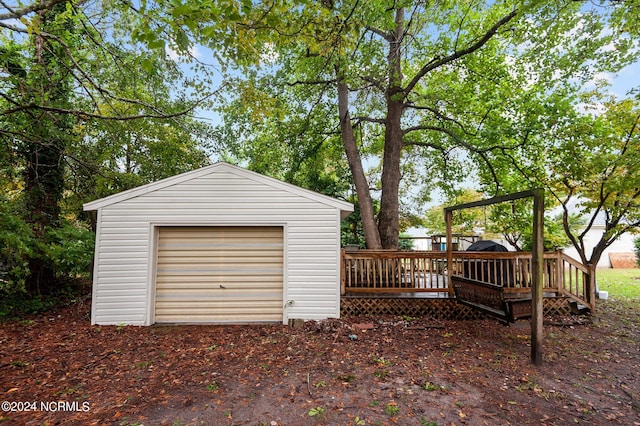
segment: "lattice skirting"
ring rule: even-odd
[[[567,315],[571,313],[570,303],[570,299],[565,297],[551,297],[547,298],[544,298],[544,316]]]
[[[455,299],[439,298],[389,298],[358,296],[347,296],[341,298],[341,317],[356,316],[398,316],[427,317],[444,320],[472,320],[488,318],[486,314],[474,308],[457,303]],[[565,315],[570,313],[569,298],[544,298],[544,316]]]

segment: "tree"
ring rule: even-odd
[[[518,251],[532,251],[532,200],[522,199],[488,206],[466,209],[454,212],[452,231],[455,234],[471,235],[480,232],[484,239],[502,238]],[[467,189],[460,192],[458,196],[449,200],[443,204],[430,208],[425,214],[425,223],[430,232],[443,235],[447,232],[443,213],[444,207],[481,200],[488,197],[477,191]],[[564,215],[560,214],[555,216],[546,216],[544,224],[544,249],[551,251],[565,248],[571,245],[571,241],[565,232],[564,223]],[[568,218],[569,228],[573,232],[577,232],[586,222],[576,214],[569,214]]]
[[[439,2],[426,5],[420,2],[384,4],[353,0],[340,2],[305,2],[279,19],[261,7],[262,20],[238,17],[239,25],[270,37],[256,38],[257,46],[273,52],[271,63],[252,68],[247,78],[234,88],[238,100],[250,93],[257,102],[243,103],[249,117],[268,117],[272,111],[285,135],[291,135],[290,147],[305,146],[304,139],[329,142],[339,135],[357,193],[367,246],[371,248],[397,248],[404,181],[426,190],[448,182],[466,173],[461,163],[465,156],[478,162],[491,173],[490,152],[515,149],[538,130],[531,120],[529,128],[513,126],[509,129],[499,123],[507,118],[528,116],[531,105],[543,102],[550,92],[558,96],[575,91],[592,70],[613,69],[628,58],[628,48],[604,27],[605,13],[599,10],[581,11],[579,2],[513,2],[509,4],[490,2]],[[599,49],[610,43],[620,44],[615,60],[600,60]],[[280,134],[265,130],[263,141],[277,139]],[[372,205],[379,190],[380,207],[377,217]],[[256,136],[242,139],[241,144],[255,144]],[[283,99],[293,101],[297,107],[284,106]],[[367,176],[368,165],[372,165],[377,173]],[[501,129],[512,132],[506,139]],[[588,36],[576,33],[582,29]]]
[[[524,185],[544,187],[561,209],[562,225],[564,232],[579,254],[583,263],[596,265],[605,249],[625,232],[634,232],[640,225],[640,140],[640,110],[638,100],[619,100],[594,93],[584,94],[581,106],[566,103],[556,104],[563,118],[548,117],[546,130],[520,150],[495,156],[494,161],[498,175],[502,177],[502,187],[511,189]],[[591,252],[587,252],[585,238],[589,231],[600,221],[604,222],[605,230]],[[584,226],[576,226],[575,215],[582,218]],[[485,182],[491,179],[484,175]]]
[[[121,67],[105,67],[101,70],[106,87],[148,103],[153,102],[165,113],[167,117],[141,117],[134,120],[109,120],[102,117],[85,119],[77,126],[78,138],[67,152],[68,189],[72,190],[74,200],[66,199],[69,207],[81,211],[81,204],[87,200],[99,198],[200,167],[210,162],[207,152],[209,148],[209,126],[180,112],[190,107],[186,102],[172,99],[171,88],[181,82],[172,65],[161,58],[148,55],[145,59],[153,62],[153,72],[123,73]],[[133,116],[144,115],[144,108],[135,104],[112,101],[109,106],[98,105],[108,112],[112,107],[118,115]],[[123,62],[134,64],[139,63],[139,56],[122,51]]]
[[[69,141],[73,136],[73,116],[55,112],[69,109],[72,92],[69,61],[63,50],[71,45],[58,41],[60,36],[74,40],[75,21],[63,2],[54,4],[50,9],[42,9],[37,12],[34,24],[41,30],[32,36],[32,62],[24,68],[15,65],[8,70],[14,80],[20,79],[18,85],[21,90],[14,90],[14,99],[18,99],[18,106],[27,106],[11,114],[14,120],[30,130],[17,139],[17,151],[23,160],[24,203],[27,223],[31,224],[36,240],[44,241],[49,228],[58,227],[60,218],[60,202],[64,188],[63,154]],[[29,258],[30,278],[27,282],[27,291],[39,293],[46,284],[55,282],[55,271],[45,259],[41,246],[37,244],[34,255]],[[40,105],[38,109],[30,109],[29,105]],[[54,37],[46,37],[45,34],[58,34]]]
[[[426,11],[417,6],[411,19],[405,21],[405,8],[361,7],[358,1],[324,6],[314,10],[311,6],[298,18],[312,34],[298,38],[299,42],[286,52],[279,51],[286,59],[284,66],[294,63],[296,68],[286,68],[289,77],[288,86],[309,88],[319,94],[310,98],[322,99],[332,92],[337,99],[339,131],[357,194],[368,248],[397,247],[399,232],[399,202],[401,153],[408,133],[422,131],[419,126],[408,130],[402,128],[403,115],[406,109],[419,110],[411,105],[410,96],[417,92],[422,79],[429,71],[445,66],[465,54],[477,50],[493,36],[499,27],[515,17],[516,13],[507,13],[503,21],[482,29],[484,37],[474,41],[472,35],[465,41],[459,40],[466,50],[455,51],[443,59],[435,59],[413,71],[414,77],[406,81],[403,75],[405,64],[421,51],[408,48],[423,28]],[[383,150],[380,207],[377,226],[370,187],[363,165],[363,149],[358,147],[358,127],[364,135],[370,132],[380,137],[377,149]],[[365,102],[363,112],[352,119],[350,109],[353,101],[364,101],[368,98],[374,102]],[[360,85],[359,93],[353,96],[354,85]],[[359,74],[362,65],[371,74]],[[402,56],[405,49],[411,52],[411,57]],[[336,131],[330,127],[323,133],[330,134]],[[422,36],[424,44],[429,42],[427,37]],[[312,21],[315,13],[321,19]],[[410,37],[409,33],[414,31],[416,35]]]
[[[530,200],[517,200],[516,203],[497,205],[492,209],[489,229],[493,232],[499,234],[512,246],[518,251],[531,251],[533,246],[532,212],[532,202],[522,202]],[[565,221],[564,215],[559,214],[554,216],[545,216],[544,225],[544,238],[543,245],[545,251],[555,251],[569,247],[572,243],[565,231],[564,225]],[[575,233],[585,222],[579,215],[569,214],[567,221],[569,229]]]
[[[454,196],[450,197],[442,204],[434,206],[426,211],[424,223],[426,228],[434,235],[446,235],[446,225],[444,215],[444,208],[449,206],[481,200],[483,197],[482,193],[469,189],[464,189]],[[493,206],[485,208],[479,208],[467,209],[457,212],[453,215],[452,232],[458,234],[470,235],[481,229],[486,230],[490,213]]]
[[[1,163],[4,175],[0,183],[13,189],[6,201],[12,205],[2,214],[13,214],[16,223],[29,223],[32,233],[21,232],[28,247],[21,249],[21,257],[28,256],[28,275],[12,267],[30,294],[55,292],[63,274],[60,256],[72,254],[64,239],[84,238],[75,234],[74,228],[82,229],[67,213],[75,213],[89,194],[106,193],[179,170],[203,164],[207,159],[191,135],[195,125],[183,116],[199,104],[187,92],[192,85],[183,79],[176,65],[164,51],[141,51],[142,46],[127,40],[131,23],[140,18],[128,7],[119,8],[121,3],[99,3],[52,0],[44,2],[4,4],[0,18],[0,122]],[[138,156],[125,163],[118,162],[114,143],[124,143],[123,135],[129,135],[129,154],[137,150]],[[148,172],[146,176],[125,183],[106,180],[122,176],[120,167],[136,173]],[[106,178],[87,192],[88,183],[72,177]],[[166,162],[164,166],[150,165],[150,160]],[[105,156],[104,144],[114,149]],[[13,238],[9,229],[3,240]],[[177,142],[164,144],[164,139]],[[196,96],[206,96],[201,90]],[[112,163],[105,158],[111,154]],[[63,262],[74,263],[67,258]]]
[[[546,184],[555,198],[561,203],[565,231],[579,254],[583,263],[597,265],[604,250],[624,233],[636,231],[640,225],[640,105],[637,101],[608,99],[604,104],[606,110],[600,115],[583,114],[576,116],[572,125],[558,130],[557,137],[558,143],[551,152],[556,159],[550,166]],[[585,237],[599,219],[604,221],[605,230],[591,252],[587,253]],[[574,207],[586,220],[586,226],[579,232],[572,231],[569,218]]]

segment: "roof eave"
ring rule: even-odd
[[[305,198],[311,199],[320,203],[334,207],[341,211],[341,219],[346,218],[354,209],[353,204],[321,194],[248,170],[223,162],[219,162],[212,165],[203,167],[189,172],[167,178],[96,200],[83,204],[83,211],[95,211],[108,206],[121,202],[180,183],[215,172],[218,169],[226,170],[230,172],[280,189],[287,192],[294,193]]]

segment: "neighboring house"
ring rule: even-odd
[[[634,256],[634,246],[633,241],[635,236],[628,232],[622,235],[607,248],[605,250],[596,266],[602,268],[612,268],[610,257],[611,254],[623,254],[629,256]],[[601,211],[596,217],[593,225],[583,240],[586,248],[585,255],[590,258],[593,249],[601,238],[605,231],[605,215]],[[580,257],[577,251],[572,245],[563,249],[564,253],[580,262]],[[567,205],[570,211],[579,209],[579,200],[574,200]],[[562,213],[561,207],[556,207],[550,212],[550,216],[556,216]],[[589,215],[584,218],[588,220],[593,216]],[[582,228],[579,233],[584,232]]]
[[[286,322],[291,319],[321,319],[340,316],[340,222],[354,210],[352,204],[297,187],[226,163],[219,163],[84,204],[84,210],[97,212],[97,223],[91,324],[123,324],[150,325],[155,323]]]
[[[610,256],[612,254],[619,254],[634,255],[634,240],[635,236],[628,232],[621,236],[618,240],[614,241],[603,253],[596,267],[605,268],[612,268]],[[600,239],[605,229],[604,224],[595,224],[592,228],[586,235],[584,239],[584,243],[587,248],[586,254],[589,256],[594,247]],[[577,260],[580,260],[577,250],[573,247],[564,249],[564,252],[568,255]]]

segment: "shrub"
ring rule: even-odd
[[[77,222],[62,222],[60,228],[48,229],[42,239],[37,239],[30,225],[19,215],[19,202],[0,196],[0,320],[11,318],[18,318],[24,315],[45,311],[55,306],[73,301],[75,295],[86,290],[80,286],[80,278],[90,277],[93,258],[94,234]],[[55,272],[57,281],[51,292],[40,294],[31,294],[26,290],[30,275],[30,262],[34,260],[44,260]]]
[[[29,260],[33,254],[35,243],[35,239],[33,233],[27,223],[13,211],[13,205],[5,198],[0,196],[0,293],[11,294],[25,292],[25,282],[29,275],[29,270],[28,266]]]
[[[78,223],[72,223],[66,222],[61,227],[50,230],[47,235],[47,244],[43,247],[43,251],[48,260],[55,268],[57,277],[63,280],[79,278],[80,277],[85,278],[89,276],[92,268],[95,238],[95,234]]]
[[[640,268],[640,237],[636,237],[634,240],[635,249],[636,261],[637,264]]]
[[[402,233],[400,234],[399,245],[399,249],[402,250],[413,250],[414,246],[414,243],[412,239],[408,238],[410,235],[406,233]]]

